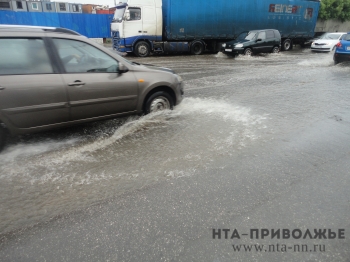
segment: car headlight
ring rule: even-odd
[[[225,43],[221,45],[223,46],[222,47],[226,48],[224,47],[226,47],[226,43]]]
[[[243,47],[243,44],[239,44],[235,45],[235,47],[239,48]]]
[[[181,76],[177,75],[176,74],[176,79],[177,77],[178,82],[182,82],[183,80]]]

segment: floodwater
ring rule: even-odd
[[[174,69],[185,81],[185,100],[172,111],[166,111],[140,117],[137,116],[92,123],[70,128],[14,138],[9,138],[8,145],[0,155],[0,233],[5,233],[49,220],[59,215],[83,209],[97,203],[144,187],[161,180],[170,180],[185,176],[190,176],[217,163],[222,156],[229,156],[238,152],[243,148],[267,143],[283,132],[290,132],[294,127],[307,126],[309,120],[325,117],[338,117],[336,113],[328,112],[327,101],[332,101],[328,106],[333,108],[336,100],[340,109],[348,107],[349,101],[341,93],[347,93],[349,68],[348,64],[333,65],[332,54],[314,54],[308,49],[297,49],[279,54],[264,54],[253,57],[240,57],[233,59],[222,54],[195,56],[155,56],[143,59],[128,56],[127,59],[141,63],[149,63]],[[340,88],[333,92],[331,88],[336,85]],[[333,99],[335,95],[340,99]]]

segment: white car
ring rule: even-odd
[[[311,45],[311,50],[317,52],[329,52],[335,49],[336,44],[340,41],[338,40],[347,32],[335,32],[331,33],[326,33],[320,36],[319,39],[315,40]]]

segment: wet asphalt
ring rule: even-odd
[[[197,56],[154,56],[144,59],[127,55],[128,60],[168,67],[176,71],[185,81],[185,99],[175,110],[147,116],[110,120],[62,130],[9,139],[7,148],[0,155],[0,211],[0,257],[2,261],[235,261],[350,261],[349,223],[350,209],[350,109],[349,63],[333,65],[332,54],[320,54],[296,47],[293,51],[249,57],[231,58],[220,53]],[[300,230],[304,233],[308,230],[313,234],[304,238],[261,236],[262,230]],[[344,236],[326,240],[313,232],[316,230],[337,232],[344,229]],[[221,239],[212,235],[220,229],[230,229],[230,238],[226,240],[222,231]],[[236,251],[232,245],[252,246],[253,251]],[[236,229],[240,237],[230,239],[232,232]],[[259,237],[249,234],[255,229],[259,230]],[[262,251],[255,250],[256,245],[261,245]],[[305,247],[303,251],[295,251],[299,247]]]

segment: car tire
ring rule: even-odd
[[[203,46],[202,42],[198,41],[195,41],[195,42],[191,44],[191,54],[194,55],[200,55],[202,54],[204,50],[204,46]]]
[[[5,144],[6,138],[6,132],[4,128],[0,126],[0,151],[2,150]]]
[[[134,50],[134,54],[139,57],[145,57],[149,56],[150,52],[150,46],[147,42],[143,41],[141,41],[137,43]]]
[[[253,52],[251,48],[246,48],[244,51],[244,55],[247,56],[252,56],[253,54]]]
[[[167,92],[163,91],[158,91],[153,94],[147,99],[144,110],[144,113],[147,114],[159,111],[166,110],[172,110],[174,105],[174,103],[172,97]]]
[[[271,53],[279,53],[279,47],[276,46],[272,48],[274,49],[271,50]]]
[[[287,51],[292,50],[293,47],[291,39],[285,39],[282,44],[282,49],[283,51]]]

